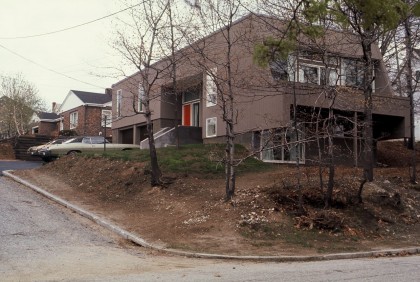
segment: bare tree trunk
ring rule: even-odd
[[[223,115],[225,116],[227,140],[227,146],[226,150],[227,154],[226,158],[227,160],[226,189],[226,199],[229,200],[233,198],[235,191],[235,185],[236,181],[235,177],[235,167],[234,158],[235,154],[234,133],[234,96],[232,83],[233,75],[232,77],[231,60],[232,60],[231,55],[232,44],[231,40],[231,31],[230,26],[232,23],[232,13],[231,15],[229,24],[227,28],[227,42],[228,46],[227,53],[227,73],[228,95],[227,99],[222,102],[227,103],[224,107],[224,111]]]
[[[231,135],[227,137],[226,154],[225,153],[226,157],[225,171],[226,175],[225,174],[226,184],[226,199],[227,201],[232,199],[235,193],[235,184],[236,180],[235,176],[234,155],[235,150],[234,145],[234,140]],[[228,132],[231,132],[231,129],[227,129]],[[230,127],[228,123],[226,127]]]
[[[151,118],[151,113],[149,104],[148,99],[145,104],[145,114],[147,127],[147,131],[149,135],[148,140],[151,165],[151,186],[158,186],[162,185],[161,176],[162,176],[158,161],[154,138],[153,133],[153,124]]]
[[[16,130],[17,135],[20,136],[21,134],[18,121],[17,119],[16,106],[13,106],[13,119]]]
[[[372,97],[372,87],[373,77],[372,75],[373,71],[372,52],[371,47],[373,42],[371,32],[367,30],[366,34],[362,38],[362,45],[364,61],[365,65],[364,74],[363,88],[364,92],[364,126],[363,130],[364,140],[364,163],[363,180],[359,194],[361,200],[362,190],[364,186],[364,182],[369,181],[373,181],[374,160],[373,145],[373,128],[372,124],[373,120],[372,115],[373,104]]]
[[[321,107],[318,112],[316,123],[316,131],[315,135],[317,143],[318,155],[318,162],[319,160],[318,168],[319,178],[320,184],[320,188],[322,194],[324,189],[322,170],[323,170],[323,168],[322,151],[320,143],[320,137],[321,139],[319,132],[319,122],[321,114]]]
[[[298,125],[297,114],[297,109],[296,78],[296,74],[294,74],[293,91],[293,130],[296,137],[297,154],[296,161],[295,166],[296,164],[296,177],[297,181],[298,199],[298,208],[299,214],[304,214],[305,212],[304,206],[303,203],[303,195],[300,178],[301,178],[300,171],[300,160],[299,139]]]
[[[334,123],[332,122],[334,117],[332,108],[330,106],[329,113],[329,119],[327,133],[328,131],[328,143],[329,141],[328,148],[328,162],[329,174],[328,181],[327,190],[325,194],[325,208],[327,209],[330,207],[332,199],[332,195],[334,184],[335,165],[334,164],[334,152],[333,145],[334,147],[333,140],[334,129],[333,127]]]
[[[407,92],[408,96],[410,99],[410,141],[408,144],[408,148],[412,150],[411,161],[411,165],[410,182],[414,184],[416,183],[416,161],[415,138],[415,130],[414,107],[414,96],[413,81],[412,58],[413,54],[411,26],[409,22],[410,18],[406,18],[404,22],[406,52],[407,60],[407,70],[406,74]]]

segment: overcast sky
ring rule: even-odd
[[[118,11],[124,8],[118,0],[26,0],[22,1],[12,0],[1,0],[0,17],[0,73],[7,75],[21,73],[25,78],[36,86],[49,109],[52,102],[61,103],[70,90],[77,90],[97,92],[104,92],[105,87],[109,87],[118,80],[110,77],[100,77],[111,75],[107,67],[111,67],[116,59],[109,45],[112,39],[112,26],[117,17],[111,17],[73,29],[44,36],[15,39],[6,39],[8,38],[29,36],[46,33],[74,26],[100,18]],[[81,81],[74,80],[53,72],[55,71]],[[36,63],[29,63],[28,59]]]

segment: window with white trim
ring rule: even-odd
[[[145,90],[143,86],[144,85],[139,84],[138,95],[138,111],[140,112],[144,112],[144,104],[145,94]]]
[[[215,117],[211,117],[213,118],[207,118],[206,121],[206,137],[215,137],[217,134],[217,118]]]
[[[70,129],[73,129],[77,127],[78,123],[78,112],[76,111],[71,113],[70,114]]]
[[[104,127],[111,127],[112,125],[112,111],[110,110],[102,110],[101,117],[101,126]]]
[[[297,135],[295,130],[290,128],[274,128],[276,129],[265,130],[260,133],[255,135],[256,140],[254,142],[260,143],[261,153],[261,159],[266,162],[281,163],[294,163],[298,159],[300,163],[304,163],[304,143],[299,142],[303,137],[303,133],[300,128]]]
[[[299,64],[299,82],[306,83],[321,85],[327,85],[334,86],[339,84],[338,77],[338,72],[336,68],[326,68],[322,66],[303,63]]]
[[[206,75],[206,83],[205,87],[206,97],[206,107],[216,106],[217,102],[217,86],[215,80],[215,76],[217,73],[217,68],[212,68]]]
[[[122,99],[122,91],[121,89],[117,91],[116,104],[116,113],[119,118],[121,115]]]

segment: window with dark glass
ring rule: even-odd
[[[277,60],[269,63],[271,73],[274,80],[282,80],[287,81],[288,79],[288,71],[287,60]]]

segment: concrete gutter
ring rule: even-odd
[[[397,249],[388,249],[373,251],[346,253],[339,253],[320,255],[296,256],[289,256],[285,255],[281,256],[257,256],[259,255],[242,256],[214,254],[189,252],[166,248],[147,242],[136,234],[131,233],[108,221],[94,214],[68,202],[11,173],[10,169],[9,171],[3,171],[3,175],[8,177],[30,188],[51,200],[87,218],[111,231],[128,240],[140,246],[160,251],[165,253],[195,258],[220,259],[245,260],[258,261],[296,262],[299,261],[314,261],[327,260],[348,259],[391,256],[408,255],[415,255],[420,254],[420,247],[413,247]]]

